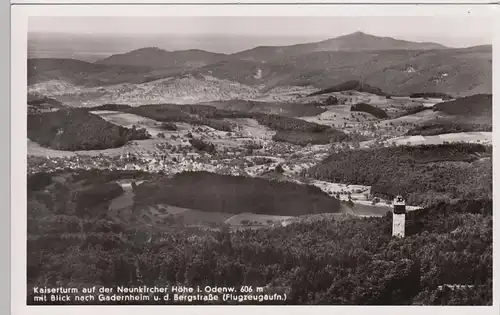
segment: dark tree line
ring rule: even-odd
[[[329,88],[321,90],[317,92],[311,93],[309,96],[319,95],[345,91],[352,90],[360,92],[364,92],[382,96],[387,95],[382,90],[376,87],[373,87],[367,84],[364,84],[359,81],[355,80],[350,80]]]
[[[450,133],[473,132],[478,132],[482,131],[491,132],[492,130],[492,124],[483,124],[465,123],[463,122],[440,119],[435,121],[428,122],[424,124],[411,129],[407,133],[407,135],[418,135],[427,136],[443,134]]]
[[[126,104],[105,104],[101,105],[88,108],[86,108],[86,109],[94,111],[104,110],[115,111],[123,111],[131,108],[131,106]]]
[[[373,106],[365,103],[357,103],[359,104],[352,105],[350,109],[351,112],[365,112],[370,114],[377,118],[382,119],[387,118],[388,116],[386,112],[382,109]]]
[[[252,113],[260,113],[267,114],[279,112],[279,115],[290,117],[297,117],[312,116],[319,115],[327,110],[321,106],[325,105],[321,102],[297,103],[265,102],[249,100],[234,99],[232,100],[209,102],[211,107],[215,107],[222,110]]]
[[[163,130],[174,131],[178,130],[177,125],[176,125],[173,123],[167,122],[165,122],[161,124],[161,127]]]
[[[58,108],[62,108],[64,107],[63,103],[53,98],[50,98],[46,96],[28,94],[28,97],[27,104],[32,106],[39,107],[39,106],[48,105],[48,107]]]
[[[417,105],[419,106],[414,106],[407,108],[405,108],[404,112],[396,116],[398,117],[402,117],[410,115],[413,115],[426,110],[430,110],[431,109],[422,105]]]
[[[216,148],[214,144],[212,143],[207,142],[200,139],[190,139],[189,141],[190,143],[196,150],[201,151],[208,152],[206,153],[212,154],[216,152]]]
[[[341,142],[348,139],[348,136],[343,132],[337,129],[324,125],[308,122],[301,119],[286,117],[275,115],[258,115],[255,119],[261,124],[277,131],[272,140],[286,142],[303,146],[309,144],[327,144],[333,142]]]
[[[483,116],[492,117],[492,94],[477,94],[474,95],[456,99],[451,101],[442,102],[434,105],[433,110],[443,112],[451,115],[472,116]]]
[[[454,98],[450,95],[444,93],[434,92],[423,92],[421,93],[414,93],[410,94],[410,98],[440,98],[444,100],[449,100]]]
[[[309,144],[315,145],[316,144],[327,144],[333,141],[335,142],[340,139],[344,139],[345,134],[339,135],[335,134],[323,133],[313,133],[298,131],[279,130],[272,138],[275,141],[292,143],[298,145],[305,146]]]

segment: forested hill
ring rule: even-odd
[[[318,188],[314,186],[301,185],[289,182],[268,181],[264,179],[239,176],[220,175],[206,172],[184,172],[176,175],[171,179],[146,182],[138,186],[135,191],[135,199],[136,207],[142,207],[153,206],[157,204],[167,204],[185,208],[199,209],[208,212],[241,213],[253,213],[273,215],[295,216],[318,213],[340,212],[340,201],[329,196]],[[200,189],[193,189],[193,187],[200,187]]]
[[[44,147],[60,150],[67,150],[71,151],[104,149],[118,147],[125,145],[130,140],[148,139],[150,136],[145,129],[130,129],[120,126],[115,125],[96,115],[90,113],[84,109],[76,109],[63,109],[53,112],[48,112],[28,115],[27,132],[28,138]]]
[[[470,96],[456,99],[456,100],[439,103],[434,106],[434,110],[443,112],[447,114],[463,116],[483,116],[492,117],[493,104],[492,101],[492,94],[478,94]]]
[[[318,179],[336,182],[367,185],[372,186],[371,194],[389,199],[399,194],[405,195],[407,200],[410,204],[431,204],[440,200],[445,200],[467,198],[492,198],[492,162],[490,158],[492,150],[491,146],[485,146],[478,144],[465,144],[458,143],[454,144],[389,147],[374,149],[364,149],[332,154],[319,164],[313,167],[307,171],[308,175]]]
[[[373,87],[367,84],[363,84],[363,83],[356,80],[350,80],[334,86],[309,94],[308,96],[327,94],[337,92],[352,90],[356,91],[361,92],[369,93],[382,96],[386,96],[386,94],[380,89],[376,87]]]

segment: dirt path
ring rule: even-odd
[[[117,197],[112,200],[109,207],[110,213],[112,215],[122,223],[128,223],[128,220],[124,216],[123,212],[126,210],[131,210],[134,203],[134,193],[130,182],[123,182],[119,183],[123,190],[124,190],[123,194]]]

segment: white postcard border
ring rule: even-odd
[[[411,6],[386,5],[382,6],[372,5],[360,6],[338,5],[334,6],[322,5],[313,6],[267,5],[238,6],[182,5],[116,5],[95,7],[90,5],[22,5],[11,7],[11,170],[11,310],[12,314],[86,314],[93,312],[128,314],[147,313],[162,314],[174,312],[176,314],[195,314],[200,312],[216,315],[234,313],[232,306],[44,306],[26,306],[26,189],[27,145],[26,141],[27,51],[27,29],[29,16],[250,16],[431,16],[453,16],[476,15],[491,18],[498,13],[498,7],[479,5],[444,6],[434,5],[430,6],[422,5]],[[443,306],[439,307],[386,306],[376,307],[348,306],[334,306],[316,307],[314,311],[325,313],[337,312],[355,314],[365,314],[367,310],[371,315],[400,313],[411,314],[434,313],[455,315],[476,313],[487,314],[499,314],[498,265],[494,263],[494,306],[454,307]],[[499,22],[496,22],[493,55],[493,134],[493,144],[496,148],[500,111],[496,96],[500,88],[495,74],[500,72],[500,65],[498,61]],[[238,312],[249,313],[257,311],[262,314],[273,314],[277,311],[293,314],[301,314],[305,311],[304,306],[265,306],[259,307],[239,306]],[[493,189],[496,196],[500,175],[497,171],[500,156],[494,155]],[[494,242],[493,262],[498,260],[498,243]],[[494,238],[496,241],[500,224],[494,219]]]

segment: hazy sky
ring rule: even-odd
[[[331,38],[358,31],[380,36],[386,36],[414,41],[431,41],[454,47],[461,47],[492,43],[492,22],[487,20],[483,17],[392,17],[73,17],[29,17],[29,32],[50,32],[103,35],[108,34],[122,35],[169,34],[182,36],[225,35],[236,35],[258,37],[293,37],[310,38],[314,40]]]

